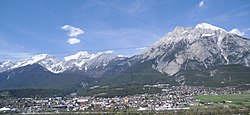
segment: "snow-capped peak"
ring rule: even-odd
[[[39,64],[44,67],[50,71],[54,73],[59,73],[63,71],[64,71],[64,69],[61,61],[58,59],[50,55],[46,54],[38,54],[40,55],[36,55],[28,59],[16,62],[11,68],[12,69],[23,67],[29,65],[35,64],[35,63]]]
[[[217,27],[207,23],[201,23],[199,24],[198,24],[194,27],[196,28],[207,29],[216,30],[220,30],[226,32],[227,32],[227,31],[219,27]]]
[[[95,54],[91,54],[86,51],[81,51],[76,53],[76,54],[65,57],[64,56],[64,60],[67,61],[65,62],[73,60],[86,59],[92,59],[102,54],[111,54],[114,52],[110,50],[103,52],[99,52]]]
[[[64,60],[61,60],[51,55],[46,54],[42,54],[36,55],[27,59],[14,62],[8,61],[0,62],[0,72],[4,72],[5,71],[14,69],[34,64],[38,64],[42,66],[52,73],[60,73],[72,68],[77,67],[77,69],[81,69],[80,70],[86,66],[98,65],[99,66],[101,64],[107,65],[108,62],[113,59],[117,57],[118,56],[112,55],[113,51],[98,52],[98,53],[93,54],[89,53],[86,51],[79,51],[81,52],[77,52],[76,54],[65,57],[64,56]]]
[[[85,58],[90,58],[91,57],[91,53],[90,55],[87,51],[79,51],[81,52],[77,52],[76,54],[65,57],[64,58],[65,61],[75,60]]]
[[[6,61],[2,62],[0,62],[0,72],[1,72],[11,69],[11,68],[14,64],[15,63],[9,60]]]
[[[8,65],[13,64],[13,62],[9,60],[2,62],[2,66],[1,64],[0,67],[5,66],[3,65]]]
[[[39,54],[34,56],[30,59],[32,64],[33,63],[34,63],[47,58],[51,57],[53,57],[47,54]]]
[[[89,63],[91,62],[92,63],[96,61],[101,61],[99,60],[96,59],[100,59],[96,57],[101,56],[105,54],[110,54],[110,55],[114,52],[112,51],[99,52],[95,54],[91,54],[86,51],[81,51],[73,55],[69,56],[68,56],[64,58],[66,67],[69,68],[76,66],[77,67],[80,69],[82,69],[86,64]],[[103,62],[99,62],[97,63],[101,63]],[[102,61],[104,60],[100,60]]]
[[[79,51],[81,52],[77,52],[76,54],[65,57],[64,56],[65,64],[67,67],[67,68],[71,68],[72,66],[76,66],[80,68],[81,67],[88,61],[94,58],[98,55],[100,54],[91,54],[86,51]]]
[[[38,54],[40,55],[36,55],[28,59],[17,62],[12,68],[12,69],[22,67],[24,66],[33,64],[39,61],[44,59],[50,55],[46,54]]]

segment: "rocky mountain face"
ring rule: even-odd
[[[155,63],[151,67],[162,73],[165,73],[172,76],[178,72],[182,69],[190,68],[197,69],[202,69],[220,65],[240,64],[249,67],[250,61],[250,40],[234,34],[229,33],[222,29],[209,24],[203,23],[198,25],[194,28],[186,27],[177,27],[171,32],[166,34],[163,38],[156,42],[150,47],[138,56],[144,61],[154,59]]]
[[[111,84],[117,83],[121,84],[126,81],[126,83],[161,83],[163,79],[169,82],[174,79],[173,83],[195,85],[216,85],[210,82],[219,84],[224,83],[229,85],[233,83],[250,83],[250,75],[245,71],[249,71],[250,59],[250,40],[238,35],[230,33],[223,29],[206,23],[202,23],[193,28],[194,27],[176,27],[173,31],[168,33],[162,38],[143,51],[142,53],[129,58],[116,56],[109,52],[102,52],[95,54],[90,54],[85,51],[79,52],[74,55],[68,56],[62,60],[47,54],[41,54],[25,60],[14,62],[8,61],[0,62],[0,76],[2,87],[7,88],[13,84],[19,83],[16,79],[25,78],[34,80],[34,77],[38,77],[43,83],[41,87],[46,83],[47,79],[53,80],[60,79],[59,86],[68,81],[76,85],[88,83],[94,80],[82,80],[82,78],[97,78],[103,79],[97,83],[105,82]],[[39,74],[25,69],[23,68],[34,68],[33,65],[39,65]],[[72,76],[78,81],[66,80],[60,80],[69,78],[65,76]],[[44,75],[42,73],[46,74],[45,80],[42,79]],[[26,84],[22,86],[31,86]],[[228,74],[227,71],[233,72]],[[36,69],[32,69],[34,72]],[[3,85],[7,83],[9,85]],[[17,88],[20,85],[16,85]]]

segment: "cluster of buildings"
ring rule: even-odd
[[[183,109],[189,109],[188,106],[199,105],[199,102],[193,97],[199,95],[212,95],[227,94],[240,93],[234,88],[227,87],[221,88],[211,88],[199,86],[170,86],[166,84],[160,84],[156,85],[146,85],[143,87],[155,87],[162,88],[162,93],[152,94],[137,94],[124,97],[103,98],[101,97],[90,97],[92,96],[86,97],[70,96],[62,97],[40,98],[23,98],[13,99],[12,102],[4,106],[4,110],[9,111],[15,110],[15,112],[24,113],[28,113],[51,112],[84,112],[103,111],[108,112],[131,111],[161,111]]]

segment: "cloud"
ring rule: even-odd
[[[240,36],[244,36],[245,34],[245,32],[241,32],[239,29],[235,28],[230,31],[228,32],[239,35]]]
[[[67,42],[70,44],[76,44],[80,43],[80,39],[74,38],[69,38]]]
[[[116,56],[118,57],[125,57],[125,56],[120,54],[118,55]]]
[[[140,0],[136,0],[131,6],[128,11],[129,13],[134,14],[143,10],[142,7],[142,1]]]
[[[99,55],[102,54],[111,54],[115,52],[112,50],[106,50],[108,51],[100,52],[96,53]]]
[[[18,52],[11,52],[1,51],[0,54],[0,58],[1,56],[0,60],[11,60],[13,61],[20,60],[29,58],[35,55],[32,53]]]
[[[84,31],[82,29],[68,25],[64,25],[61,29],[68,31],[69,31],[67,34],[69,38],[68,38],[67,42],[72,45],[72,44],[76,44],[80,43],[80,39],[77,38],[78,35],[84,34]]]
[[[147,48],[145,47],[139,47],[141,48],[136,48],[136,50],[145,50]]]
[[[84,31],[82,29],[78,28],[68,25],[64,25],[62,28],[63,30],[70,31],[66,34],[70,37],[77,37],[79,35],[84,34]]]
[[[28,53],[28,51],[24,49],[24,47],[17,44],[13,43],[9,41],[8,42],[8,38],[5,38],[0,35],[0,62],[6,60],[10,60],[14,61],[28,58],[34,55],[33,53]]]
[[[113,53],[115,51],[111,50],[107,50],[109,51],[105,51],[104,53],[109,54]]]
[[[204,6],[205,4],[205,0],[202,0],[199,2],[199,6],[200,8]]]

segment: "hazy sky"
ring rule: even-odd
[[[132,55],[145,47],[150,45],[168,32],[173,30],[177,26],[189,26],[194,27],[196,24],[204,22],[223,28],[228,31],[232,31],[249,38],[250,34],[250,0],[0,0],[0,60],[14,60],[26,58],[39,53],[46,53],[54,55],[61,58],[68,55],[74,54],[79,51],[86,51],[93,53],[109,50],[113,50],[114,54]]]

